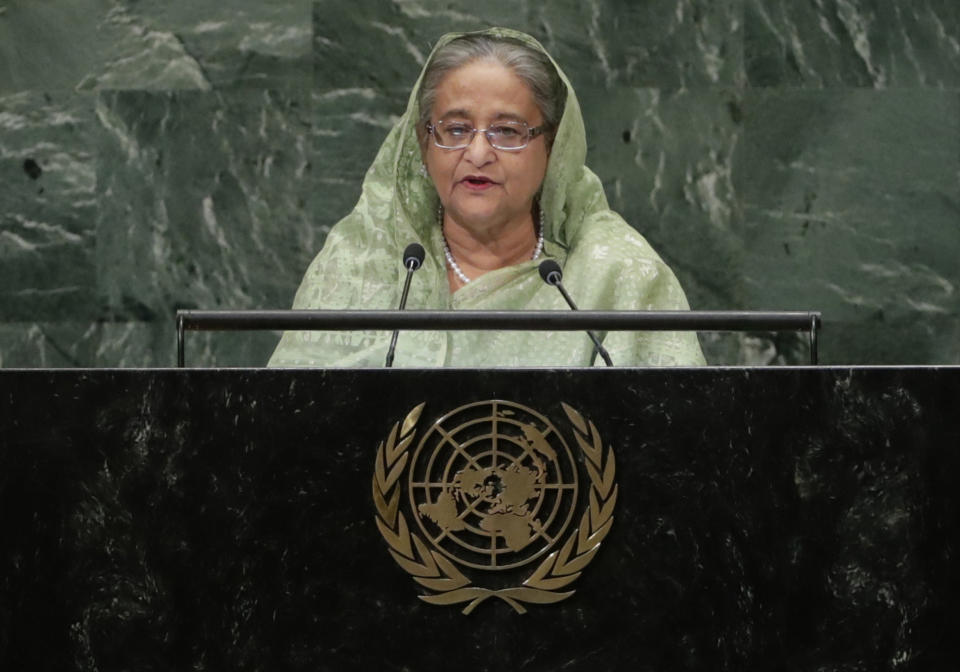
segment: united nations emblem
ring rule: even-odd
[[[597,427],[569,405],[561,404],[583,460],[579,460],[561,432],[546,416],[525,406],[501,399],[466,404],[443,415],[418,436],[417,429],[425,404],[415,406],[378,447],[372,486],[377,525],[397,563],[430,592],[419,598],[437,606],[468,603],[462,612],[468,614],[487,598],[496,597],[511,605],[518,613],[526,613],[525,604],[557,603],[576,592],[569,588],[597,552],[612,523],[617,494],[613,449],[604,450]],[[581,491],[581,462],[590,485]]]

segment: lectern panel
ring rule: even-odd
[[[960,433],[960,368],[705,369],[670,370],[308,371],[261,370],[5,371],[0,379],[0,669],[582,670],[915,670],[950,669],[960,654],[955,635],[960,625],[950,594],[958,593]]]

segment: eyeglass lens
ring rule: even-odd
[[[504,121],[491,126],[483,131],[493,147],[501,149],[520,149],[527,145],[529,132],[527,125],[519,122]],[[434,135],[436,144],[445,148],[464,148],[470,144],[478,130],[468,123],[456,121],[441,121],[434,125]]]

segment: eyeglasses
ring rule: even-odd
[[[525,148],[533,138],[544,133],[546,127],[542,126],[530,128],[526,122],[520,121],[502,121],[494,124],[485,129],[478,129],[464,122],[448,120],[426,125],[428,133],[432,135],[436,146],[445,149],[463,149],[471,144],[477,132],[483,132],[491,146],[498,150],[515,151]]]

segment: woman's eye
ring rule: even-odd
[[[471,129],[469,126],[462,124],[451,124],[446,126],[446,130],[449,134],[457,137],[470,134]]]
[[[493,132],[500,137],[509,138],[519,136],[520,132],[518,128],[511,126],[501,125],[503,126],[496,126],[492,127]]]

